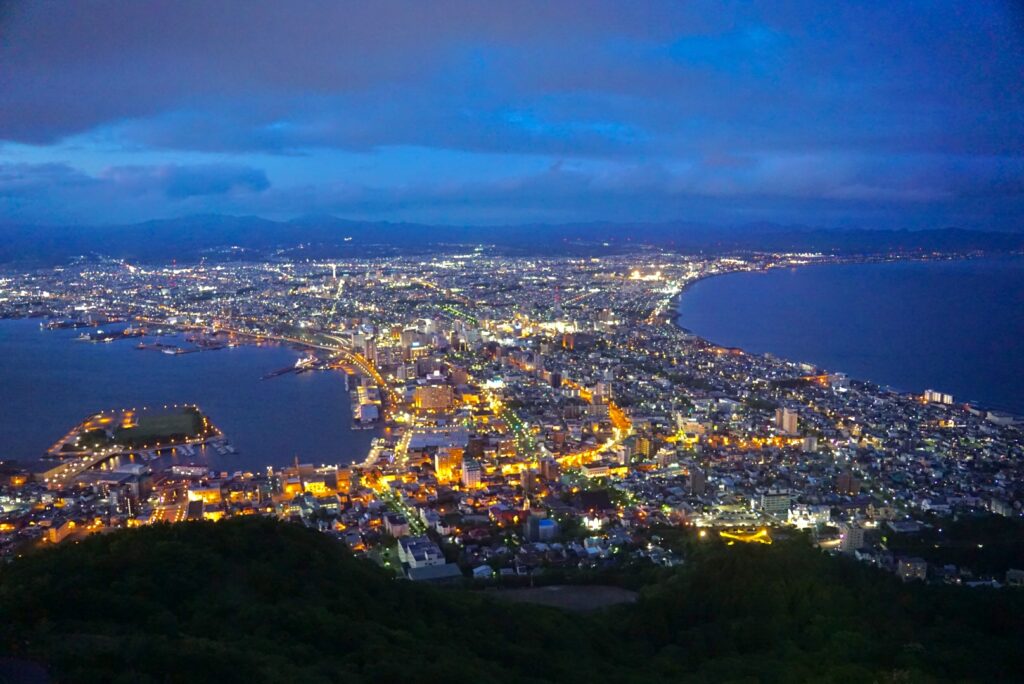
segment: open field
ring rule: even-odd
[[[114,441],[119,444],[135,446],[181,441],[201,436],[205,428],[202,414],[196,409],[186,408],[175,412],[139,415],[130,427],[120,427],[115,430]]]

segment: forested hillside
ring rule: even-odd
[[[1024,596],[1020,592],[907,585],[848,560],[826,557],[799,540],[765,547],[693,546],[682,568],[640,571],[636,576],[646,583],[636,604],[587,614],[492,600],[479,591],[434,588],[393,579],[371,564],[355,558],[333,539],[298,526],[262,519],[236,519],[219,523],[190,523],[120,532],[32,554],[0,570],[0,647],[8,656],[42,662],[60,682],[389,682],[712,682],[1019,681],[1024,678]]]

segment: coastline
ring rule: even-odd
[[[259,379],[269,370],[292,365],[302,352],[285,343],[243,344],[213,353],[174,355],[138,351],[128,342],[94,345],[75,345],[72,331],[40,331],[37,319],[0,319],[0,341],[7,355],[2,365],[8,397],[17,391],[22,398],[0,420],[9,435],[4,456],[37,467],[51,444],[92,411],[121,406],[156,406],[185,402],[198,404],[235,447],[238,453],[211,454],[211,467],[231,471],[291,464],[297,454],[304,462],[354,463],[364,459],[375,432],[349,429],[349,420],[340,420],[348,411],[350,401],[341,372],[290,374],[270,382]],[[122,388],[117,378],[125,374],[148,379]],[[68,373],[89,390],[80,390],[66,381]]]
[[[666,309],[670,309],[672,327],[702,343],[715,347],[739,351],[750,356],[762,356],[769,355],[781,361],[794,364],[807,363],[824,372],[834,372],[846,374],[853,381],[867,383],[901,395],[918,395],[923,393],[927,387],[902,388],[887,382],[865,378],[861,372],[851,374],[838,366],[822,364],[816,361],[800,361],[787,354],[768,351],[757,353],[739,345],[729,345],[718,342],[683,325],[679,309],[685,296],[696,284],[722,276],[756,273],[767,274],[781,267],[771,268],[741,269],[704,275],[685,284],[669,301]],[[794,270],[808,266],[822,266],[917,263],[938,261],[945,262],[964,262],[985,259],[1013,258],[1018,259],[1024,258],[1024,253],[1008,253],[931,256],[927,258],[908,257],[877,259],[860,259],[825,261],[786,266]],[[999,400],[987,399],[957,400],[957,405],[979,407],[1019,417],[1024,416],[1024,412],[1000,404]]]
[[[972,253],[963,254],[934,254],[926,256],[861,256],[844,258],[832,256],[830,261],[820,261],[797,264],[788,264],[786,268],[794,269],[816,266],[835,266],[839,265],[932,262],[970,261],[988,258],[1007,257],[1024,258],[1024,252]],[[769,273],[782,267],[768,267],[753,269],[740,269],[704,275],[683,285],[678,293],[672,296],[668,303],[676,313],[671,323],[684,332],[693,335],[702,341],[717,346],[722,346],[678,324],[679,317],[678,308],[684,294],[696,284],[723,276],[745,273]]]

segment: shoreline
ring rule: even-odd
[[[294,378],[280,378],[281,386],[258,379],[269,369],[292,364],[305,351],[290,343],[244,343],[220,353],[228,356],[201,354],[172,355],[142,354],[131,345],[76,345],[71,330],[59,335],[40,331],[37,319],[0,319],[5,351],[12,342],[12,349],[30,351],[23,358],[47,365],[42,374],[46,388],[54,384],[52,367],[78,367],[84,360],[89,370],[82,377],[90,386],[95,378],[113,377],[103,369],[119,368],[118,372],[147,373],[153,368],[159,368],[159,381],[147,381],[139,386],[151,388],[133,392],[126,398],[111,398],[110,381],[101,378],[99,390],[59,391],[52,397],[18,373],[11,376],[11,391],[25,391],[29,407],[48,412],[39,429],[23,430],[11,439],[5,456],[34,471],[49,468],[44,456],[55,440],[81,421],[83,416],[118,404],[158,406],[182,402],[199,404],[237,450],[237,454],[210,454],[209,467],[219,471],[252,470],[291,464],[297,452],[302,462],[335,462],[343,466],[364,460],[372,430],[351,430],[342,413],[335,413],[334,405],[343,412],[350,402],[343,373],[306,373]],[[313,416],[315,430],[307,429],[294,422],[281,429],[267,428],[268,419],[281,413],[290,421],[304,420],[307,413]],[[3,425],[10,430],[19,423],[9,415]],[[296,409],[291,402],[301,396],[305,409]],[[32,412],[21,407],[14,414],[19,418]],[[245,437],[249,429],[259,438]]]
[[[702,343],[723,349],[738,350],[744,354],[752,356],[762,356],[769,355],[778,360],[791,364],[812,363],[818,371],[843,373],[851,380],[875,385],[881,389],[903,395],[914,395],[923,394],[924,388],[919,391],[902,389],[889,384],[850,375],[841,369],[830,370],[815,362],[795,360],[783,355],[771,352],[755,353],[741,347],[725,345],[714,341],[680,324],[681,315],[679,311],[683,296],[695,285],[723,276],[754,273],[767,274],[779,268],[760,268],[749,270],[741,269],[702,276],[684,285],[669,301],[672,317],[670,326]],[[919,258],[907,257],[883,259],[843,260],[810,263],[788,266],[793,269],[811,266],[827,266],[910,263],[940,261],[945,262],[968,261],[990,258],[1024,258],[1024,255],[1017,253],[999,253],[995,254],[953,255],[943,257]],[[954,402],[959,406],[970,406],[1009,414],[1017,418],[1024,417],[1024,413],[1015,410],[994,405],[990,401],[978,400]]]
[[[832,257],[833,261],[821,261],[799,264],[790,264],[788,268],[803,268],[817,266],[857,265],[899,263],[972,261],[980,259],[1005,257],[1024,258],[1024,253],[1012,252],[1001,252],[997,253],[980,253],[919,256],[898,256],[878,257],[864,256],[844,258],[840,257]],[[736,270],[705,275],[685,284],[669,301],[673,311],[677,312],[671,323],[679,329],[698,338],[703,341],[716,346],[722,346],[678,324],[678,307],[684,294],[696,284],[723,276],[745,273],[768,273],[779,268],[761,268],[750,270]]]

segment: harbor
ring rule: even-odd
[[[18,393],[19,400],[8,402],[0,416],[0,428],[8,437],[5,457],[18,459],[40,472],[54,466],[41,460],[58,436],[63,435],[89,411],[119,406],[160,406],[186,402],[197,404],[230,439],[232,449],[196,448],[196,456],[179,456],[183,462],[193,460],[219,471],[249,470],[290,463],[296,454],[305,462],[351,462],[363,460],[377,430],[353,430],[346,371],[332,364],[332,372],[286,372],[269,383],[260,379],[272,369],[291,369],[306,353],[280,343],[240,343],[244,338],[217,333],[228,345],[214,353],[169,354],[137,349],[138,343],[161,343],[190,349],[192,345],[186,338],[199,331],[179,333],[165,325],[146,322],[146,329],[163,335],[136,339],[133,344],[76,344],[81,329],[65,328],[43,329],[38,319],[0,320],[0,369],[7,381],[7,390]]]
[[[196,447],[209,444],[223,454],[233,449],[223,435],[195,405],[185,404],[152,408],[146,407],[105,411],[89,416],[52,445],[45,455],[48,460],[58,460],[58,464],[41,473],[40,478],[51,488],[59,488],[86,471],[103,466],[109,461],[150,462],[174,450],[189,458],[196,455]]]

